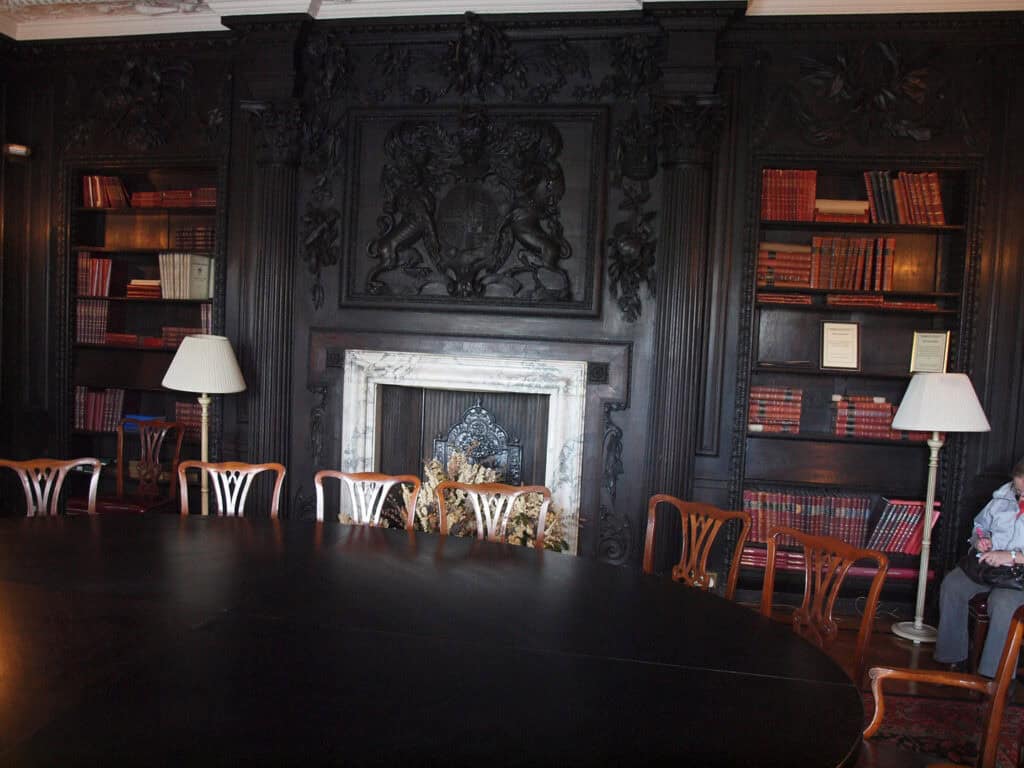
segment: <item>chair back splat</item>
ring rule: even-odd
[[[100,495],[96,501],[96,512],[100,514],[115,513],[131,513],[176,512],[178,507],[176,474],[184,435],[183,427],[179,422],[155,420],[143,420],[127,417],[120,422],[117,432],[116,495]],[[86,498],[74,497],[68,500],[68,511],[85,512]],[[137,451],[130,447],[136,435],[138,439]],[[134,462],[134,478],[130,477],[129,467]],[[134,488],[129,483],[133,478],[135,482]]]
[[[644,549],[643,570],[647,573],[655,573],[655,532],[659,505],[667,504],[674,508],[678,514],[682,529],[682,543],[679,562],[672,568],[672,578],[689,586],[707,589],[712,587],[707,568],[707,561],[713,545],[723,525],[731,521],[739,521],[740,527],[732,558],[724,596],[731,600],[734,596],[739,570],[739,560],[751,526],[751,519],[748,513],[740,511],[725,511],[711,505],[697,502],[686,502],[668,494],[658,494],[651,497],[648,506],[648,517]]]
[[[449,530],[449,506],[452,502],[448,494],[457,494],[468,499],[475,515],[477,539],[507,542],[509,521],[514,506],[519,499],[528,494],[539,494],[542,498],[537,524],[534,547],[543,550],[547,511],[551,502],[551,493],[546,487],[537,485],[527,486],[516,486],[499,483],[487,483],[475,484],[446,481],[437,485],[436,490],[440,522],[440,533],[447,536]]]
[[[777,526],[769,529],[767,557],[762,595],[761,611],[764,616],[771,616],[777,551],[780,543],[788,545],[795,544],[801,548],[804,560],[804,592],[802,601],[792,614],[793,631],[826,651],[838,635],[838,626],[833,617],[833,609],[844,579],[852,565],[858,561],[870,561],[876,569],[869,587],[859,629],[853,667],[849,672],[853,680],[859,684],[862,677],[865,652],[871,633],[878,600],[888,567],[888,558],[875,550],[859,548],[832,537],[811,535],[795,529]]]
[[[59,511],[59,498],[64,483],[70,471],[76,466],[87,466],[92,468],[86,510],[90,515],[95,513],[98,484],[102,463],[94,457],[65,460],[43,458],[20,461],[0,459],[0,466],[13,470],[18,476],[22,484],[26,505],[26,515],[30,517],[38,515],[57,515]]]
[[[181,501],[181,512],[183,516],[189,514],[188,490],[186,473],[190,469],[195,468],[207,473],[216,501],[217,514],[224,516],[240,516],[244,515],[248,494],[254,478],[262,472],[271,471],[276,475],[271,498],[270,517],[277,518],[281,489],[286,471],[284,466],[278,463],[251,464],[240,462],[229,462],[213,463],[197,461],[185,461],[180,464],[178,470],[179,490]]]
[[[395,486],[410,485],[412,489],[408,503],[403,502],[401,506],[405,529],[412,530],[414,523],[416,505],[421,486],[420,479],[412,475],[390,475],[369,472],[363,473],[349,473],[333,470],[323,470],[316,473],[314,479],[317,503],[317,521],[323,521],[325,514],[324,480],[331,478],[339,480],[347,493],[350,504],[352,523],[376,527],[381,525],[383,511],[388,498]]]

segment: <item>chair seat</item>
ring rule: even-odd
[[[968,605],[969,614],[974,618],[980,617],[984,619],[988,618],[987,606],[988,592],[981,592],[970,598]]]
[[[163,496],[131,495],[119,496],[98,496],[96,503],[96,514],[133,514],[156,513],[176,513],[178,509],[177,500]],[[80,497],[69,498],[66,507],[68,513],[85,513],[87,509],[87,499]]]

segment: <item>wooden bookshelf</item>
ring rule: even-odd
[[[116,451],[116,426],[125,414],[139,414],[173,421],[180,404],[194,404],[193,396],[165,389],[161,382],[183,334],[213,332],[218,243],[217,168],[205,164],[158,166],[139,161],[106,165],[83,164],[70,169],[67,187],[69,284],[70,420],[69,431],[71,455],[113,456]],[[148,205],[163,196],[183,201],[202,196],[205,204]],[[187,437],[185,459],[198,457],[197,441]],[[205,284],[187,282],[193,268],[207,279]],[[172,265],[162,254],[184,254]]]
[[[968,216],[973,171],[937,160],[934,166],[919,158],[908,166],[894,166],[870,158],[817,165],[764,154],[754,170],[762,191],[751,243],[750,330],[742,465],[739,481],[745,507],[754,514],[754,531],[776,524],[801,528],[801,512],[794,512],[795,498],[815,498],[819,514],[839,514],[824,499],[833,499],[846,515],[843,499],[860,498],[856,524],[815,530],[864,547],[870,540],[887,499],[924,500],[928,452],[923,439],[895,439],[889,425],[911,377],[910,362],[914,332],[951,332],[949,370],[956,370],[965,353],[961,336],[973,225]],[[875,197],[888,181],[903,178],[930,185],[931,210],[925,210],[923,196],[913,217],[891,199],[886,212],[868,198],[868,170]],[[828,367],[822,356],[823,323],[840,323],[857,338],[856,353],[845,368]],[[754,537],[744,555],[740,589],[759,589],[764,545]],[[917,555],[891,550],[892,582],[911,581],[917,576]],[[942,537],[952,515],[940,515],[932,536]],[[762,507],[751,501],[751,493],[769,494],[770,503]],[[847,221],[815,221],[817,215],[848,217]],[[822,212],[821,200],[845,213]]]

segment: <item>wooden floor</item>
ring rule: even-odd
[[[891,626],[896,620],[889,618],[879,618],[876,622],[866,655],[866,669],[874,666],[907,667],[917,669],[948,669],[949,665],[935,662],[933,658],[934,644],[915,644],[892,633]],[[958,697],[976,698],[973,694],[948,687],[896,682],[886,683],[886,692],[902,694],[953,698]],[[840,637],[829,654],[843,663],[852,662],[856,644],[855,619],[840,619],[841,628]],[[1024,686],[1018,683],[1011,690],[1011,700],[1017,704],[1024,704]],[[866,675],[861,687],[868,691],[870,687]]]
[[[949,665],[935,662],[933,658],[934,644],[916,644],[892,634],[891,627],[898,619],[884,616],[877,619],[866,654],[865,670],[875,666],[899,667],[918,669],[949,669]],[[841,628],[838,638],[828,654],[846,667],[851,666],[855,651],[859,616],[838,616],[837,621]],[[899,694],[954,698],[959,697],[976,698],[975,694],[948,687],[892,681],[886,684],[886,691]],[[1018,704],[1024,704],[1024,685],[1018,684],[1011,691],[1012,700]],[[865,690],[871,690],[866,673],[860,687]],[[740,601],[753,610],[759,610],[759,606]],[[1024,670],[1020,678],[1024,681]]]

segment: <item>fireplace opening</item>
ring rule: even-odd
[[[445,444],[469,455],[468,446],[474,445],[480,456],[469,458],[498,470],[504,482],[525,485],[544,485],[547,446],[548,396],[544,394],[462,391],[386,385],[380,388],[380,430],[378,467],[386,474],[412,474],[423,477],[424,463],[438,454]],[[502,450],[502,432],[513,445],[512,450]]]

